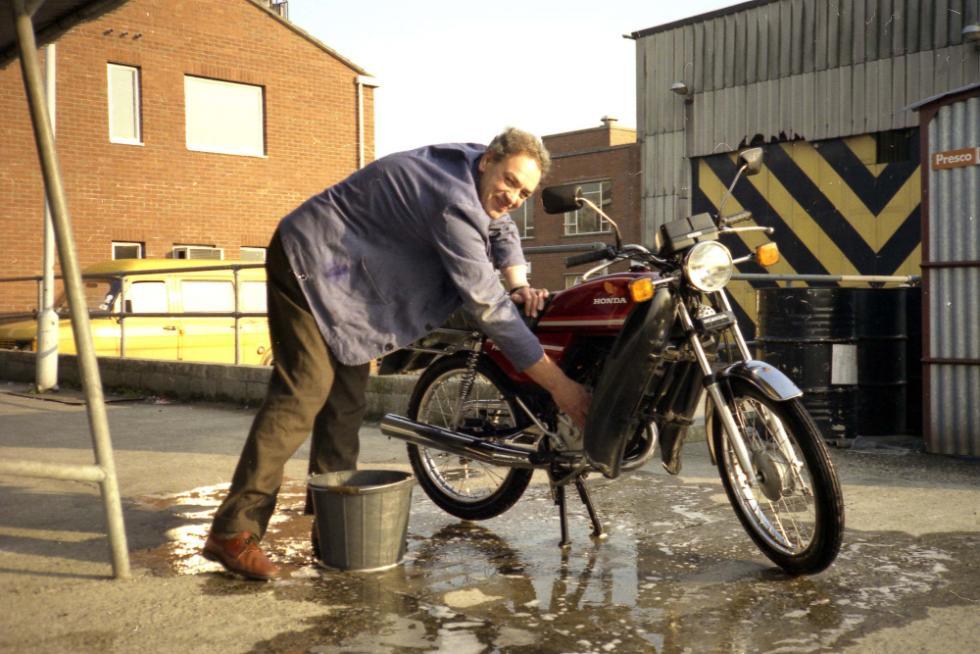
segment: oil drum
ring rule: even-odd
[[[757,340],[763,351],[763,359],[782,370],[804,391],[803,401],[826,440],[837,441],[856,436],[857,390],[857,351],[854,296],[839,288],[761,288],[758,293],[758,328]]]
[[[827,441],[841,444],[858,436],[878,436],[910,433],[908,382],[910,362],[909,322],[919,320],[910,309],[909,289],[811,287],[807,288],[765,288],[758,291],[759,342],[765,360],[781,369],[804,391],[803,401]]]
[[[855,302],[857,351],[858,355],[857,434],[864,436],[887,436],[907,433],[908,367],[907,288],[883,289],[845,289],[854,295]]]

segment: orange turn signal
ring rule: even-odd
[[[647,277],[643,277],[629,282],[629,288],[630,296],[634,302],[642,302],[650,300],[653,296],[654,292],[654,287],[651,279]]]
[[[757,263],[764,267],[768,267],[776,263],[780,260],[780,256],[777,244],[772,242],[759,246],[756,250],[755,259]]]

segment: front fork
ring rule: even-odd
[[[682,300],[676,304],[681,323],[704,376],[704,386],[720,418],[723,427],[740,466],[754,487],[756,483],[756,475],[751,456],[740,429],[725,398],[686,306]],[[737,324],[730,327],[735,334],[736,342],[742,355],[746,360],[752,358]],[[724,310],[731,310],[724,292],[715,294],[720,296]]]

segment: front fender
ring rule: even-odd
[[[636,410],[658,365],[658,356],[668,341],[674,318],[674,299],[669,289],[661,286],[650,301],[637,305],[628,318],[604,366],[593,392],[593,398],[584,433],[585,452],[590,463],[608,478],[619,476],[624,449],[638,427],[635,417]]]
[[[761,392],[774,401],[785,401],[802,396],[802,391],[781,371],[772,365],[760,360],[749,360],[736,363],[716,373],[717,380],[722,381],[733,378],[739,378],[753,385]]]

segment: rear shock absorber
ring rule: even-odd
[[[461,421],[463,409],[468,400],[475,382],[477,364],[482,350],[482,344],[474,347],[469,354],[466,363],[466,370],[460,384],[459,399],[453,414],[451,429],[457,430]]]

